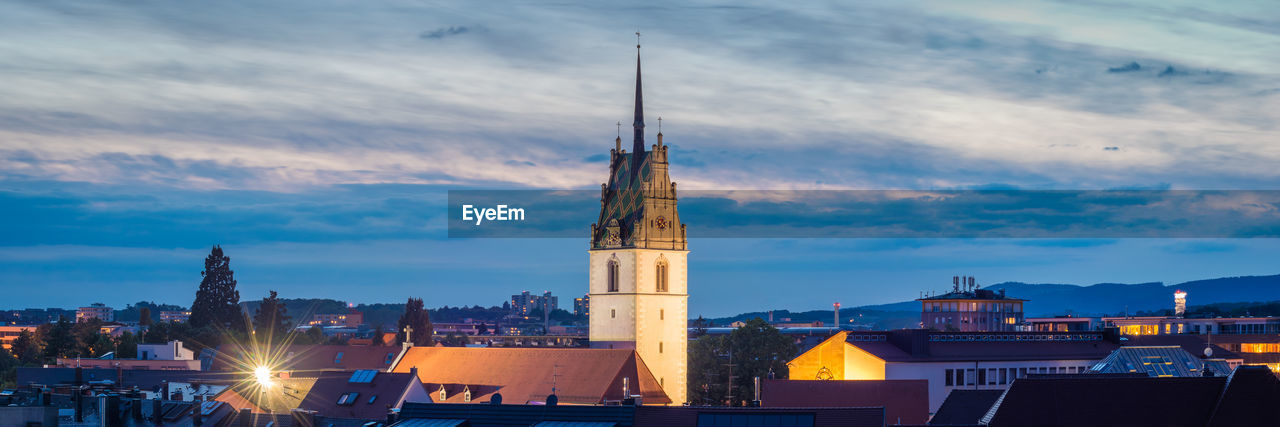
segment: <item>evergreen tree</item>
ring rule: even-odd
[[[245,326],[239,305],[239,295],[233,273],[229,266],[230,258],[225,256],[220,246],[215,245],[205,261],[205,270],[201,273],[203,278],[191,308],[192,313],[189,320],[191,327],[196,328],[211,327],[243,331]]]
[[[278,299],[276,291],[272,290],[267,298],[263,299],[253,317],[254,330],[259,339],[266,341],[280,340],[289,332],[289,318],[285,305]]]
[[[397,335],[397,343],[405,343],[405,327],[409,325],[412,329],[411,337],[412,343],[416,346],[429,346],[433,345],[433,330],[431,322],[429,318],[429,313],[424,308],[424,303],[422,299],[410,297],[406,303],[404,313],[400,318],[398,322]]]
[[[151,311],[150,307],[141,307],[139,310],[139,324],[143,326],[148,326],[152,324]]]
[[[39,343],[34,335],[28,330],[22,330],[12,344],[12,351],[22,365],[34,365],[40,362],[42,355],[42,350]]]

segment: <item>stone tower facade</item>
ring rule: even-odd
[[[677,406],[687,401],[687,243],[685,229],[678,216],[676,189],[668,174],[668,147],[663,144],[663,136],[658,132],[656,144],[645,148],[640,66],[640,59],[637,55],[637,66],[633,144],[631,152],[622,149],[620,136],[616,141],[610,157],[610,176],[607,184],[602,184],[601,209],[598,222],[592,225],[589,254],[590,340],[592,348],[634,348],[659,381],[667,395]]]

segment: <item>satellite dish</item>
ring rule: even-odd
[[[1207,346],[1206,347],[1203,352],[1205,357],[1208,358],[1212,357],[1213,353],[1213,351],[1211,347]]]

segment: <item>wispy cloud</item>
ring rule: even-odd
[[[444,38],[468,33],[471,29],[465,26],[452,26],[445,28],[441,28],[430,31],[424,31],[418,36],[423,39],[442,39]]]
[[[628,121],[631,60],[627,28],[643,27],[650,115],[667,118],[667,140],[689,150],[673,152],[677,179],[691,188],[733,182],[764,188],[935,188],[1014,182],[1049,188],[1094,188],[1165,183],[1181,188],[1266,187],[1277,179],[1275,111],[1280,111],[1274,31],[1247,8],[1224,7],[1207,14],[1154,4],[1138,8],[1047,3],[1012,8],[992,5],[804,6],[745,4],[731,9],[671,3],[624,12],[597,5],[529,5],[385,8],[377,5],[282,2],[267,6],[233,3],[196,10],[157,4],[128,8],[90,3],[18,3],[6,8],[0,95],[0,151],[29,154],[26,161],[0,164],[10,177],[113,183],[139,181],[189,188],[253,188],[288,191],[338,183],[499,183],[516,186],[589,187],[602,179],[604,164],[584,161],[610,148],[614,121]],[[164,177],[183,165],[202,165],[208,176]],[[1140,63],[1142,76],[1120,76],[1106,70]],[[1182,78],[1154,78],[1168,69],[1190,73]],[[137,163],[157,155],[173,162]],[[422,39],[454,39],[444,44],[420,43]]]

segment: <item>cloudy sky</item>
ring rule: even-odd
[[[636,29],[643,33],[646,109],[651,139],[661,115],[674,178],[686,189],[1194,189],[1276,190],[1280,174],[1280,10],[1267,2],[965,2],[812,3],[655,1],[638,6],[595,2],[149,2],[0,1],[0,282],[5,308],[155,301],[189,304],[210,244],[226,247],[245,299],[276,289],[285,297],[326,297],[358,302],[390,302],[423,295],[430,305],[497,304],[517,290],[548,290],[567,297],[586,292],[586,229],[581,239],[449,239],[445,230],[448,189],[591,189],[607,178],[607,156],[620,123],[630,122]],[[1276,273],[1277,239],[708,239],[691,243],[691,314],[719,315],[768,308],[806,309],[897,301],[948,287],[950,275],[974,275],[982,282],[1177,282],[1211,277]],[[802,292],[761,296],[798,283]]]

